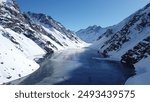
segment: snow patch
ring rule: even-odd
[[[135,65],[137,75],[134,76],[128,79],[126,82],[127,85],[150,85],[150,70],[149,66],[150,62],[150,57],[147,58],[142,60],[138,63]]]

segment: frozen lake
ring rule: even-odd
[[[134,68],[129,68],[128,66],[124,65],[118,61],[108,60],[107,60],[104,58],[100,58],[100,56],[97,52],[96,50],[88,48],[84,49],[70,49],[62,51],[57,52],[53,54],[51,58],[46,60],[43,62],[42,62],[41,66],[37,71],[30,75],[21,82],[20,84],[27,85],[36,85],[34,84],[41,85],[54,85],[52,84],[61,85],[120,85],[124,84],[127,79],[132,75],[134,74]]]

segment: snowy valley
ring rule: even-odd
[[[50,16],[40,13],[26,12],[22,13],[15,0],[0,0],[0,84],[5,84],[9,82],[30,75],[25,80],[20,83],[14,83],[17,84],[101,84],[125,84],[125,80],[127,84],[150,84],[150,70],[149,66],[150,60],[150,4],[148,4],[143,8],[134,13],[122,21],[118,24],[104,28],[96,25],[90,26],[86,29],[82,29],[74,33],[70,30],[66,29],[61,23],[55,20]],[[44,57],[45,55],[52,56],[49,60],[48,58],[40,67],[39,59]],[[137,75],[133,76],[135,73],[133,72],[134,68],[135,67],[136,74]],[[110,82],[108,80],[113,78]],[[109,77],[112,75],[114,77]],[[107,81],[102,79],[107,79]]]

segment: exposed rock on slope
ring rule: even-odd
[[[114,33],[110,32],[104,35],[104,37],[108,38],[105,42],[102,41],[103,37],[98,41],[101,42],[103,42],[102,47],[101,45],[100,50],[109,55],[113,57],[117,57],[122,58],[125,62],[129,59],[131,60],[130,63],[134,64],[141,60],[141,59],[149,56],[149,52],[150,44],[149,40],[150,34],[150,4],[149,4],[142,9],[138,11],[123,21],[124,22],[125,22],[123,27],[120,27],[117,32]],[[118,24],[117,26],[119,26]]]

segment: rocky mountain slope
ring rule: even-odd
[[[146,80],[149,77],[147,73],[145,77],[144,74],[144,72],[150,71],[149,66],[150,61],[148,60],[150,57],[150,3],[143,8],[139,10],[125,19],[123,21],[116,25],[109,27],[108,28],[103,34],[99,33],[99,36],[92,46],[93,47],[98,49],[104,56],[108,56],[111,58],[117,59],[122,61],[122,62],[127,64],[130,65],[134,65],[136,68],[137,73],[139,73],[139,70],[145,70],[140,72],[140,74],[142,73],[144,79],[146,76]],[[131,80],[130,83],[134,82],[135,81]],[[140,83],[144,83],[146,82],[142,82]]]
[[[82,29],[75,33],[84,40],[88,42],[93,42],[93,44],[92,46],[98,49],[99,49],[99,51],[105,55],[111,56],[111,57],[120,59],[121,60],[125,62],[129,59],[130,60],[128,63],[134,64],[140,61],[141,59],[146,58],[150,55],[149,51],[150,45],[149,47],[150,41],[150,4],[147,4],[145,7],[139,10],[125,19],[123,21],[116,25],[104,28],[102,28],[99,26],[91,26],[86,29]]]
[[[137,75],[138,73],[142,74],[141,77],[143,78],[135,77],[136,81],[131,79],[131,80],[126,83],[128,83],[132,84],[132,82],[139,84],[138,80],[139,78],[142,84],[145,83],[145,84],[149,83],[150,85],[150,81],[146,80],[145,82],[141,81],[150,77],[150,68],[148,68],[150,64],[150,60],[149,62],[150,56],[150,3],[143,8],[134,13],[128,17],[118,24],[116,25],[105,28],[101,28],[98,26],[91,26],[86,29],[79,30],[77,33],[78,36],[85,41],[89,42],[93,42],[92,47],[93,47],[99,50],[98,52],[102,53],[105,57],[109,57],[116,60],[120,60],[122,62],[132,66],[134,65],[136,68]]]
[[[150,4],[148,4],[142,9],[138,11],[129,17],[127,18],[119,24],[113,27],[116,29],[115,27],[118,26],[117,30],[115,32],[113,28],[112,29],[108,29],[103,36],[101,36],[99,40],[97,42],[99,43],[100,51],[110,56],[115,57],[122,59],[122,61],[129,61],[128,64],[130,61],[130,64],[134,64],[138,62],[142,59],[148,57],[150,53],[149,51],[150,45]]]
[[[56,21],[52,18],[51,17],[44,14],[38,14],[29,12],[27,13],[22,13],[19,8],[15,1],[16,0],[0,0],[0,83],[8,82],[9,81],[22,77],[31,73],[40,67],[39,66],[34,60],[35,59],[42,56],[47,53],[51,54],[53,51],[62,50],[68,48],[76,48],[84,46],[85,43],[82,41],[77,37],[70,31],[66,29],[63,25]]]

